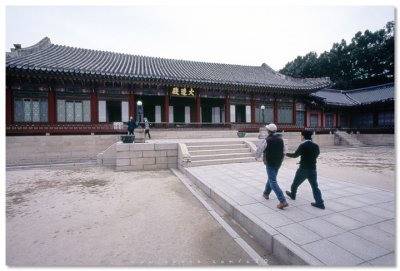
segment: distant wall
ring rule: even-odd
[[[120,135],[66,135],[34,136],[6,136],[6,164],[17,164],[47,162],[57,162],[79,160],[96,159],[99,153],[103,152],[113,144],[120,140]],[[159,129],[150,131],[152,139],[167,139],[208,138],[236,138],[237,131],[233,130],[180,130]],[[107,151],[107,155],[115,159],[115,155],[110,156],[110,151]]]
[[[119,141],[120,135],[52,135],[50,136],[6,136],[6,164],[16,164],[46,162],[56,162],[80,160],[97,159],[97,155],[104,151],[104,158],[115,159],[115,146],[105,152],[111,145]],[[152,139],[171,139],[175,138],[179,139],[198,138],[237,138],[236,131],[232,130],[195,130],[191,131],[183,130],[179,131],[163,130],[151,131]],[[352,135],[362,142],[367,145],[394,145],[394,135],[380,134],[371,135],[367,134]],[[301,142],[301,136],[300,132],[285,132],[283,137],[287,140],[290,151],[294,150]],[[314,135],[313,140],[321,146],[334,146],[334,135]],[[253,142],[260,142],[255,133],[253,138],[245,137]]]
[[[117,135],[63,135],[61,136],[56,135],[52,136],[6,136],[6,164],[16,164],[46,162],[53,162],[77,160],[81,160],[96,159],[98,153],[102,152],[114,143],[118,141],[120,137]]]
[[[299,132],[287,132],[283,134],[284,138],[288,141],[288,147],[290,151],[297,149],[298,145],[302,144],[301,137],[301,133]],[[335,145],[334,138],[334,134],[322,134],[320,135],[313,135],[313,141],[317,144],[322,147],[333,146]]]
[[[395,134],[352,134],[351,136],[355,138],[365,145],[374,146],[383,146],[381,145],[390,146],[394,146],[395,142]],[[331,146],[335,146],[334,138],[334,134],[323,134],[319,135],[313,135],[313,141],[323,147]],[[295,149],[301,142],[301,132],[284,132],[284,138],[288,140],[289,150]]]
[[[393,134],[353,134],[351,135],[364,144],[367,145],[380,146],[378,145],[394,146],[395,142],[395,135]]]

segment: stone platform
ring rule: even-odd
[[[383,190],[319,176],[318,181],[325,201],[326,209],[322,210],[311,206],[313,199],[310,186],[306,181],[300,187],[295,201],[288,198],[289,207],[283,210],[275,208],[278,202],[273,192],[269,200],[263,199],[262,194],[266,180],[265,167],[262,162],[246,163],[194,167],[182,169],[187,176],[212,199],[216,202],[256,239],[261,245],[284,263],[296,265],[335,266],[395,266],[395,193]],[[281,167],[278,176],[278,181],[283,191],[289,190],[295,171]]]

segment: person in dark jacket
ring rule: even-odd
[[[267,145],[264,151],[264,163],[266,167],[268,178],[263,195],[264,199],[269,199],[269,195],[273,189],[280,203],[277,206],[277,208],[282,209],[288,206],[288,204],[284,195],[277,182],[276,178],[284,157],[284,144],[283,140],[280,136],[276,134],[277,128],[275,124],[272,123],[266,126],[268,132],[268,136],[265,140],[267,141]]]
[[[300,166],[296,173],[295,177],[291,186],[291,191],[286,191],[286,194],[293,200],[295,200],[298,187],[302,184],[305,179],[309,179],[308,180],[311,186],[315,203],[311,203],[312,206],[322,209],[325,209],[324,201],[323,201],[320,189],[318,187],[317,178],[316,163],[317,158],[320,153],[319,147],[316,143],[312,142],[312,131],[302,131],[302,139],[303,143],[299,145],[298,149],[293,153],[287,153],[286,156],[294,158],[301,156],[300,162]]]
[[[135,121],[134,121],[132,116],[130,116],[130,118],[127,124],[128,124],[128,135],[133,135],[134,133],[134,129],[137,127]]]

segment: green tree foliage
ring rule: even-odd
[[[395,23],[392,21],[386,24],[385,28],[374,32],[367,30],[363,33],[357,32],[348,45],[344,39],[339,43],[334,43],[331,50],[323,53],[318,57],[317,52],[311,52],[303,56],[299,56],[291,62],[287,63],[285,67],[279,71],[280,73],[299,78],[330,77],[334,84],[334,88],[341,89],[350,89],[376,85],[394,81],[394,41]]]

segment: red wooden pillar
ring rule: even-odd
[[[336,117],[336,128],[339,128],[340,126],[340,116],[339,111],[337,108]]]
[[[165,126],[168,127],[169,119],[169,96],[167,92],[166,93],[164,97],[164,119],[163,117],[165,124]]]
[[[198,123],[197,125],[199,129],[201,126],[200,121],[201,123],[201,101],[200,94],[197,95],[196,113],[197,118],[196,121]]]
[[[325,115],[324,117],[325,113],[323,109],[321,115],[321,128],[324,127],[325,127]]]
[[[135,118],[135,95],[132,93],[130,93],[129,96],[129,114],[130,118],[132,116],[134,120]]]
[[[6,86],[6,124],[11,124],[13,120],[13,102],[12,93],[10,88]]]
[[[310,125],[310,113],[307,109],[306,107],[305,116],[305,127],[309,127]]]
[[[251,98],[251,123],[254,124],[255,124],[255,105],[254,100],[254,96],[252,93]]]
[[[294,99],[293,103],[292,112],[292,122],[295,127],[296,123],[296,102]]]
[[[55,90],[50,88],[48,92],[48,120],[49,124],[55,124],[56,122],[56,115],[57,117],[56,108],[56,96],[54,91]]]
[[[229,96],[226,96],[225,107],[225,122],[228,126],[230,122],[230,101]]]
[[[278,110],[279,106],[279,102],[275,100],[274,103],[274,123],[277,124],[278,124],[278,112],[279,112]]]
[[[99,120],[98,117],[98,101],[97,90],[95,89],[93,89],[91,95],[91,117],[92,123],[97,124]]]

